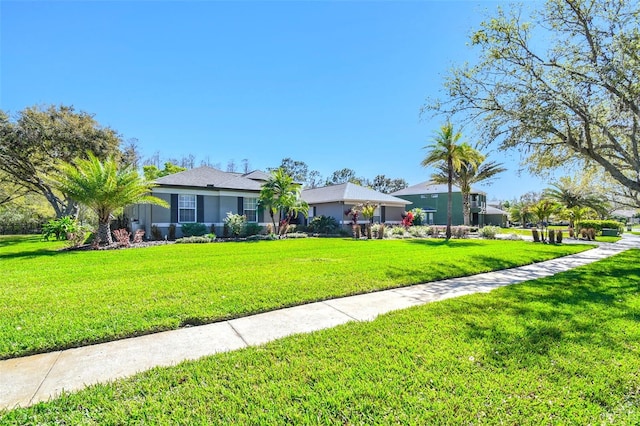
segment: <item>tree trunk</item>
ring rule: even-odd
[[[470,226],[470,193],[463,193],[463,224],[466,226]]]
[[[112,244],[113,242],[111,235],[110,225],[110,221],[100,221],[98,229],[98,233],[97,237],[99,240],[99,244],[103,244],[108,245]]]
[[[452,191],[453,169],[453,165],[451,159],[448,159],[448,190],[447,213],[446,238],[447,240],[451,239],[452,212]]]

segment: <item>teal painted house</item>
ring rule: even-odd
[[[446,184],[435,184],[429,181],[425,181],[390,194],[396,197],[404,199],[412,202],[411,208],[421,208],[427,213],[427,223],[435,225],[446,225],[447,219],[447,207],[448,193]],[[486,193],[473,189],[470,195],[471,201],[471,226],[483,226],[487,224],[486,219],[487,208],[486,201]],[[453,205],[452,214],[452,225],[463,225],[463,198],[459,187],[453,185],[452,198]]]

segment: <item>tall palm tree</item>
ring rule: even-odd
[[[291,219],[296,217],[301,213],[306,216],[308,213],[308,204],[300,198],[302,186],[294,181],[294,179],[282,168],[271,171],[271,176],[262,186],[259,198],[259,202],[261,206],[269,211],[272,220],[274,232],[280,231],[276,225],[276,216],[279,216],[279,223],[289,224]]]
[[[455,132],[451,123],[444,124],[433,138],[433,143],[424,147],[428,152],[427,156],[423,159],[421,163],[423,167],[427,167],[435,165],[440,166],[446,176],[446,181],[448,188],[447,217],[446,236],[447,240],[451,238],[452,206],[452,187],[454,178],[454,174],[458,172],[466,162],[477,167],[478,162],[477,151],[466,143],[458,144],[459,140],[462,136],[460,132]]]
[[[168,202],[148,194],[155,185],[141,178],[133,168],[120,168],[113,156],[101,162],[93,153],[89,152],[86,159],[77,159],[74,164],[63,162],[59,164],[59,173],[53,177],[56,188],[73,200],[84,205],[96,213],[98,220],[98,231],[97,238],[100,243],[109,244],[113,242],[111,235],[110,223],[113,217],[113,213],[131,204],[153,204],[169,208]]]
[[[453,173],[453,183],[461,188],[463,200],[463,222],[466,227],[470,225],[471,210],[470,199],[471,189],[472,185],[490,180],[499,173],[506,171],[502,164],[494,162],[483,162],[486,158],[478,151],[474,149],[475,153],[470,153],[471,161],[463,161],[461,168]],[[431,178],[434,182],[443,184],[447,183],[448,175],[446,168],[444,164],[438,166],[438,172],[433,174]]]

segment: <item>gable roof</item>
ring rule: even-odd
[[[360,203],[367,202],[383,205],[404,206],[412,203],[402,199],[351,183],[344,183],[344,184],[325,186],[320,188],[308,189],[303,190],[300,197],[309,204],[316,204],[336,202]]]
[[[487,205],[485,214],[490,215],[501,215],[508,216],[508,212],[505,211],[497,208],[493,206]]]
[[[447,184],[437,184],[431,181],[426,181],[416,184],[390,194],[394,196],[413,195],[444,193],[448,192]],[[479,191],[471,187],[471,193],[478,194],[485,194],[483,191]],[[452,192],[461,192],[460,188],[454,184],[452,187]]]
[[[177,186],[198,187],[222,189],[233,189],[238,190],[257,191],[261,191],[261,183],[255,180],[231,173],[205,166],[200,167],[169,175],[156,179],[155,182],[160,186]]]
[[[241,176],[250,179],[264,182],[268,181],[271,177],[271,175],[260,170],[255,170],[250,172],[243,175]]]

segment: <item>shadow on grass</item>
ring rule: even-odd
[[[30,235],[26,236],[0,236],[0,259],[25,258],[33,258],[45,256],[51,256],[61,254],[62,252],[58,250],[59,246],[54,242],[50,243],[56,247],[44,248],[42,246],[48,244],[38,235]]]
[[[465,319],[467,339],[485,342],[487,349],[484,354],[485,361],[501,367],[516,360],[518,365],[539,362],[538,356],[558,357],[563,355],[556,350],[561,347],[591,347],[623,353],[629,351],[629,341],[636,341],[640,331],[634,324],[640,323],[640,309],[638,301],[640,290],[640,271],[637,266],[640,261],[640,250],[631,250],[606,260],[547,278],[507,287],[488,295],[478,295],[466,303],[453,305],[451,313]]]

